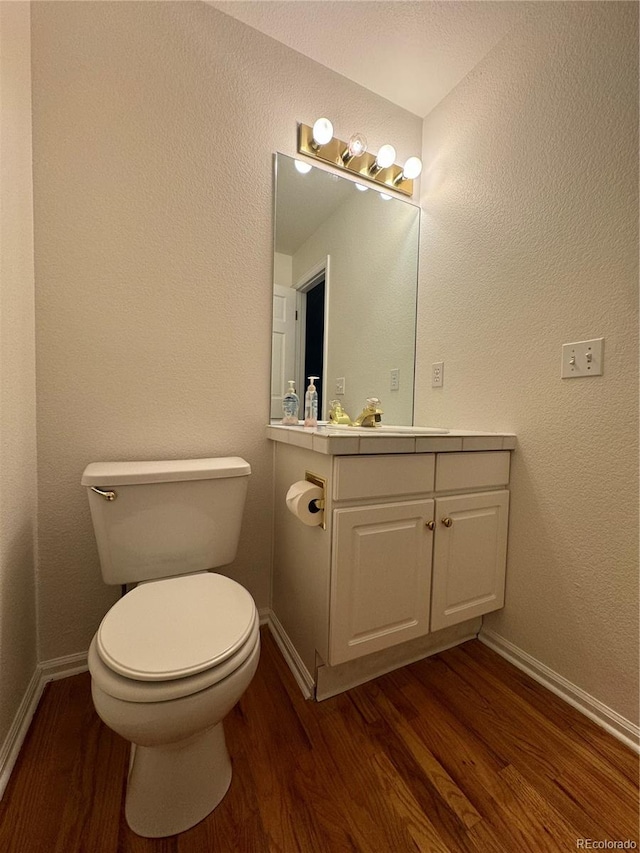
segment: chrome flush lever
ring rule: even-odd
[[[94,486],[90,486],[90,490],[103,497],[106,501],[112,501],[116,500],[117,496],[117,492],[113,490],[104,490]]]

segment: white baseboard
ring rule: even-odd
[[[272,635],[302,692],[306,699],[310,698],[314,695],[315,685],[314,680],[290,640],[278,618],[272,611],[268,612],[267,624]]]
[[[38,667],[41,673],[43,687],[47,682],[58,680],[87,671],[87,652],[83,652],[45,661],[40,663]]]
[[[0,749],[0,799],[2,798],[14,766],[43,692],[46,683],[80,673],[87,670],[87,653],[80,653],[43,662],[37,665],[17,711],[10,729]]]
[[[640,753],[640,728],[553,670],[496,633],[483,627],[478,636],[479,640],[521,670],[589,718],[637,753]]]
[[[41,679],[40,669],[36,666],[34,672],[0,751],[0,799],[4,793],[16,760],[43,691],[44,683]]]

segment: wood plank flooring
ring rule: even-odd
[[[228,795],[212,815],[188,832],[168,839],[144,840],[130,831],[122,817],[129,745],[105,727],[92,709],[89,675],[79,675],[48,685],[0,807],[0,852],[5,853],[270,853],[448,853],[502,853],[580,850],[580,838],[598,842],[629,841],[638,844],[638,758],[634,753],[476,640],[395,672],[322,703],[305,702],[270,635],[264,630],[261,663],[251,686],[224,723],[235,774]]]

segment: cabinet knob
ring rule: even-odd
[[[451,527],[453,523],[453,520],[449,517],[444,517],[442,520],[443,525],[446,527]]]
[[[431,531],[433,531],[435,527],[435,522],[432,520],[426,522],[426,527]]]

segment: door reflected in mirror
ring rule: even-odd
[[[282,419],[282,400],[289,379],[294,379],[300,402],[300,419],[304,414],[304,395],[309,375],[318,376],[319,418],[326,421],[331,401],[336,398],[354,420],[362,410],[369,396],[382,400],[383,422],[410,426],[413,421],[413,403],[419,226],[419,207],[395,197],[385,197],[378,191],[314,166],[304,175],[295,168],[295,159],[278,153],[275,158],[275,210],[271,401],[271,420]]]

